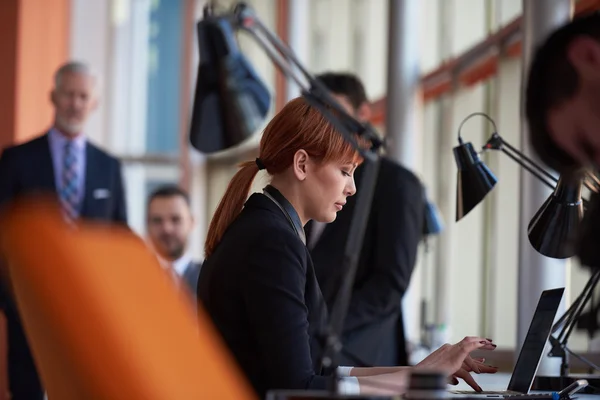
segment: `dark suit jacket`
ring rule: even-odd
[[[363,244],[349,308],[344,327],[343,344],[346,352],[358,359],[343,357],[341,362],[357,366],[406,365],[407,359],[401,310],[401,300],[409,284],[422,234],[424,210],[424,191],[420,180],[407,169],[387,159],[382,158]],[[343,254],[356,202],[356,195],[349,198],[346,205],[333,223],[327,225],[311,252],[318,280],[330,311],[340,285]],[[362,167],[356,170],[357,194],[361,187]],[[310,224],[306,233],[310,236]]]
[[[269,389],[325,389],[327,380],[317,372],[320,354],[319,335],[326,321],[326,308],[316,279],[308,250],[287,218],[274,202],[263,194],[253,194],[248,200],[241,214],[228,229],[213,253],[203,263],[198,284],[198,297],[242,369],[257,392],[262,397]],[[298,215],[294,212],[295,222],[299,224]],[[290,209],[290,204],[279,194]]]
[[[48,135],[46,134],[25,143],[7,148],[2,153],[0,157],[0,206],[18,196],[39,193],[56,193],[55,175],[52,161]],[[126,223],[127,218],[124,189],[121,174],[121,166],[118,160],[87,141],[86,153],[85,190],[81,212],[81,217],[86,219],[112,221]],[[107,198],[93,198],[95,189],[106,189],[110,192]]]
[[[46,134],[25,143],[7,148],[0,154],[0,207],[18,197],[39,194],[56,193],[55,177],[48,135]],[[85,193],[82,200],[81,217],[90,220],[98,220],[113,221],[126,224],[126,205],[119,161],[88,142],[86,148]],[[43,392],[25,336],[21,326],[16,308],[5,288],[0,284],[0,307],[5,313],[8,322],[9,360],[9,373],[10,389],[14,399],[43,399]],[[109,196],[95,199],[93,194],[96,189],[105,189],[109,191]]]
[[[181,278],[183,280],[193,296],[196,297],[197,291],[198,280],[200,271],[202,264],[191,261],[187,268],[184,272]]]

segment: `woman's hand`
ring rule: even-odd
[[[484,364],[484,359],[474,359],[469,356],[471,352],[478,349],[493,350],[497,347],[490,339],[475,337],[466,337],[461,341],[455,345],[446,344],[442,346],[416,365],[415,368],[432,369],[446,373],[451,379],[451,384],[458,384],[458,378],[462,379],[477,392],[482,390],[472,377],[470,372],[481,373],[493,373],[497,372],[497,368]]]

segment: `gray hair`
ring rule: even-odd
[[[86,64],[82,62],[76,61],[71,61],[64,64],[55,72],[54,77],[54,82],[55,88],[59,87],[63,78],[67,74],[80,74],[88,76],[93,78],[96,83],[98,78],[92,69]]]

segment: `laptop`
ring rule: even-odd
[[[455,390],[451,390],[450,393],[471,397],[518,397],[522,399],[523,396],[530,397],[552,397],[552,393],[540,394],[528,394],[532,385],[543,354],[546,343],[550,335],[553,323],[564,292],[564,288],[556,288],[558,289],[545,290],[541,295],[511,377],[507,390],[503,391],[486,391],[482,392]]]

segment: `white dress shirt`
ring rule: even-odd
[[[339,382],[339,390],[340,394],[347,395],[351,395],[360,394],[360,386],[357,377],[350,376],[353,367],[341,366],[337,368],[337,373],[341,378]]]
[[[192,257],[188,254],[184,254],[183,256],[171,263],[171,265],[173,269],[178,276],[183,276],[187,269],[189,265],[192,261]]]

